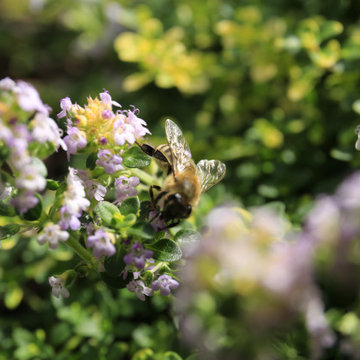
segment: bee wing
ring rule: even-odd
[[[199,171],[199,175],[201,183],[201,191],[202,193],[206,191],[214,185],[221,181],[225,177],[226,168],[225,164],[218,160],[201,160],[197,165]]]
[[[165,127],[166,135],[171,152],[172,158],[172,169],[175,177],[177,173],[181,172],[188,167],[193,166],[193,162],[191,156],[190,148],[180,128],[171,120],[167,119],[165,123]]]

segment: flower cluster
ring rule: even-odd
[[[104,167],[105,171],[110,174],[122,169],[122,159],[120,155],[124,145],[133,145],[136,140],[142,139],[145,135],[150,133],[146,126],[146,122],[137,116],[139,110],[134,107],[130,110],[121,110],[121,105],[113,100],[108,92],[106,90],[99,95],[100,99],[88,97],[88,104],[83,107],[72,103],[69,97],[62,99],[60,103],[62,110],[58,115],[59,118],[67,117],[67,134],[64,139],[68,149],[68,160],[71,154],[75,154],[81,149],[88,147],[98,149],[98,155],[97,164]],[[118,109],[114,111],[113,106]]]
[[[193,249],[190,257],[180,277],[183,285],[178,295],[177,308],[181,315],[184,335],[189,341],[198,343],[205,353],[222,350],[224,336],[228,330],[234,338],[247,334],[249,346],[262,338],[265,343],[270,339],[273,328],[279,331],[298,317],[305,319],[306,327],[313,340],[313,352],[317,353],[333,344],[334,336],[326,321],[321,298],[313,276],[313,264],[312,247],[309,242],[294,238],[287,233],[288,225],[285,220],[266,208],[257,208],[250,214],[238,209],[224,207],[214,210],[209,216],[206,223],[208,231],[204,235],[197,248]],[[226,330],[220,327],[210,326],[198,318],[201,300],[215,295],[222,300],[235,296],[234,310],[231,314],[232,318],[227,318],[226,314],[222,314],[223,322],[236,322],[236,327],[230,325]],[[243,327],[243,331],[233,330],[238,326]],[[221,311],[215,307],[214,311]],[[261,352],[261,346],[257,351]]]
[[[165,274],[159,274],[159,270],[164,264],[160,263],[154,266],[154,259],[152,259],[153,251],[145,249],[142,244],[136,242],[130,247],[130,251],[125,255],[123,259],[126,265],[124,273],[124,279],[128,276],[129,271],[133,273],[134,279],[130,281],[127,285],[128,290],[135,293],[140,300],[145,301],[145,296],[152,296],[156,290],[160,290],[161,295],[166,296],[170,294],[170,292],[178,287],[179,283],[170,276]],[[146,272],[151,272],[151,279],[158,275],[157,279],[150,282],[146,280]],[[144,285],[147,282],[149,286]]]
[[[56,150],[61,146],[65,150],[67,146],[61,138],[62,133],[53,119],[49,118],[49,108],[43,104],[37,91],[33,86],[23,81],[16,82],[8,78],[0,80],[0,147],[5,147],[10,151],[6,159],[15,179],[13,186],[15,195],[10,202],[17,208],[20,213],[25,213],[36,205],[39,201],[36,193],[44,190],[46,186],[46,170],[44,166],[37,156],[35,143],[37,146],[38,153],[41,146],[45,149],[49,146]],[[12,195],[8,190],[7,195]],[[44,154],[49,155],[49,151]],[[3,192],[2,197],[5,196]]]

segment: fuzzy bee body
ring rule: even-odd
[[[197,205],[200,199],[200,195],[214,185],[221,181],[225,174],[226,170],[225,164],[217,160],[202,160],[197,164],[193,161],[188,143],[179,127],[169,119],[165,122],[165,127],[168,144],[164,144],[160,145],[155,148],[147,144],[138,144],[143,151],[154,158],[162,169],[166,171],[167,175],[162,188],[153,186],[150,190],[150,192],[154,206],[162,209],[159,216],[166,222],[171,222],[170,226],[174,226],[182,219],[189,217],[193,207]],[[153,196],[153,187],[160,191],[156,197]]]

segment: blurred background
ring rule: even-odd
[[[152,133],[151,142],[155,145],[164,142],[164,120],[169,117],[179,124],[189,142],[195,159],[214,158],[225,162],[228,169],[226,178],[204,197],[200,210],[234,198],[247,207],[271,202],[284,209],[294,223],[301,223],[317,193],[332,192],[340,180],[360,166],[360,158],[354,148],[356,137],[354,130],[359,121],[360,107],[360,43],[359,0],[256,1],[203,0],[154,0],[150,1],[112,0],[1,0],[0,8],[0,79],[6,76],[31,82],[39,91],[43,101],[52,107],[54,119],[59,110],[59,100],[65,96],[82,105],[88,95],[95,96],[104,89],[126,108],[132,104],[139,108]],[[24,253],[23,244],[18,244],[9,255],[0,254],[2,264],[0,294],[4,296],[0,309],[6,313],[0,331],[0,343],[4,349],[1,359],[10,359],[55,358],[76,358],[112,359],[108,344],[115,346],[114,359],[126,358],[140,349],[151,348],[161,352],[172,349],[170,338],[176,340],[175,327],[169,319],[167,300],[154,298],[146,304],[134,303],[131,293],[120,298],[129,305],[119,305],[110,290],[96,291],[98,304],[94,303],[93,290],[84,284],[78,303],[72,298],[71,306],[63,307],[53,299],[53,305],[41,298],[50,298],[49,289],[39,284],[45,284],[49,272],[72,260],[66,250],[43,258],[45,252],[35,244]],[[21,253],[22,262],[10,272],[6,269],[13,266]],[[113,325],[110,318],[123,315],[121,323]],[[141,316],[152,308],[153,316],[146,320]]]

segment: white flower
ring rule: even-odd
[[[65,287],[64,281],[60,278],[57,278],[53,276],[49,277],[49,282],[52,288],[52,292],[54,296],[58,298],[61,296],[65,298],[69,297],[69,292]]]
[[[43,245],[47,242],[49,243],[49,247],[52,249],[56,249],[58,247],[59,241],[63,241],[63,242],[67,240],[69,236],[69,233],[65,231],[61,230],[60,226],[57,224],[49,223],[44,229],[42,234],[38,236],[38,240],[39,244]]]

